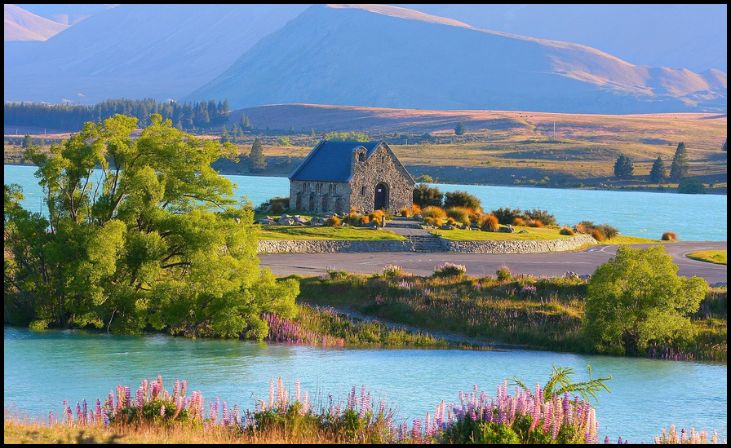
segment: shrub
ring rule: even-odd
[[[462,276],[466,274],[467,270],[466,266],[462,265],[445,262],[435,268],[434,277],[449,277]]]
[[[355,211],[356,210],[351,210],[349,214],[343,219],[346,223],[352,226],[357,226],[362,223],[361,222],[363,216]]]
[[[451,218],[447,218],[446,224],[450,226],[454,226],[458,223],[454,219],[450,217]]]
[[[524,226],[525,224],[525,220],[521,217],[515,217],[512,222],[513,225],[520,226]]]
[[[661,240],[666,241],[675,241],[677,240],[677,236],[676,233],[672,232],[666,232],[662,234],[661,239]]]
[[[425,218],[424,219],[424,224],[430,226],[437,226],[438,224],[437,220],[435,218],[431,217],[427,217]]]
[[[425,184],[420,184],[414,189],[413,196],[413,202],[422,208],[430,206],[442,207],[443,193],[437,188],[429,186]]]
[[[377,226],[381,226],[382,220],[386,215],[386,213],[382,210],[375,210],[368,215],[370,219],[371,222],[375,222]]]
[[[705,194],[705,187],[703,183],[697,179],[691,178],[684,178],[680,180],[678,188],[678,193],[685,194]]]
[[[499,231],[500,227],[500,224],[497,217],[493,215],[489,214],[483,216],[480,223],[480,229],[484,231],[495,232]]]
[[[431,217],[439,222],[447,217],[446,212],[442,208],[434,206],[429,206],[422,209],[421,215],[425,218]]]
[[[519,218],[524,219],[525,217],[520,209],[500,208],[492,211],[491,214],[497,217],[500,223],[505,225],[510,224],[514,224],[514,219]]]
[[[508,267],[506,266],[501,266],[496,272],[497,279],[500,281],[508,281],[512,279],[512,273]]]
[[[289,197],[276,197],[269,200],[261,205],[260,210],[268,213],[277,214],[281,214],[289,209]]]
[[[534,209],[525,211],[525,215],[532,220],[536,220],[540,221],[545,225],[556,225],[557,223],[555,216],[551,214],[545,210],[537,209]]]
[[[470,211],[463,207],[453,207],[446,210],[447,216],[455,220],[457,222],[469,226],[471,222],[470,219]]]
[[[391,278],[400,276],[403,272],[403,269],[399,266],[390,264],[383,267],[383,276],[387,278]]]
[[[481,203],[479,199],[473,195],[466,192],[460,191],[456,191],[452,192],[445,193],[444,204],[444,208],[459,207],[469,208],[476,210],[481,208]]]
[[[325,222],[325,226],[337,227],[341,226],[342,222],[342,220],[336,216],[330,216]]]
[[[596,227],[604,234],[607,239],[610,239],[616,237],[619,233],[618,229],[614,227],[607,224],[603,224]]]
[[[595,227],[592,221],[582,221],[578,223],[575,226],[576,231],[583,234],[591,234],[591,232],[594,228]]]
[[[574,236],[575,234],[575,233],[571,228],[567,227],[562,227],[559,232],[561,235]]]
[[[420,206],[417,204],[412,204],[411,209],[412,211],[412,215],[420,215],[422,211]]]
[[[370,218],[368,215],[365,215],[361,216],[358,222],[358,224],[362,226],[366,226],[370,224],[371,222]]]
[[[540,228],[544,227],[544,222],[538,219],[530,219],[527,224],[531,227]]]
[[[399,216],[404,217],[408,217],[412,216],[412,213],[411,208],[404,208],[399,211]]]
[[[591,231],[591,236],[596,240],[601,242],[606,240],[606,237],[602,231],[596,228]]]

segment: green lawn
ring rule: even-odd
[[[620,235],[610,239],[600,242],[600,244],[616,245],[635,244],[658,244],[669,243],[669,241],[664,241],[656,240],[640,237]]]
[[[376,230],[368,228],[338,227],[320,227],[298,226],[262,226],[258,236],[260,239],[279,240],[404,240],[405,238],[392,232],[385,230]]]
[[[513,233],[495,232],[490,232],[475,230],[462,230],[458,229],[452,230],[432,230],[431,233],[448,240],[466,241],[475,240],[547,240],[565,238],[569,237],[559,234],[559,229],[553,228],[536,228],[520,226],[514,226],[517,231]],[[525,229],[528,233],[518,233]]]
[[[687,254],[688,257],[695,260],[713,263],[718,264],[727,265],[727,250],[708,250],[706,251],[700,251],[694,252]]]

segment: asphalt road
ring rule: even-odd
[[[277,275],[299,274],[305,276],[322,274],[331,269],[360,273],[379,273],[386,264],[395,264],[416,275],[430,275],[438,264],[448,261],[465,265],[470,275],[479,276],[494,275],[496,270],[503,265],[508,266],[513,273],[528,274],[539,276],[559,276],[571,271],[580,275],[592,274],[599,265],[605,262],[614,255],[618,246],[596,246],[580,251],[555,253],[494,255],[490,254],[463,254],[443,252],[427,253],[399,252],[365,253],[289,254],[260,255],[261,264],[270,268]],[[672,255],[681,276],[702,276],[711,284],[727,282],[727,266],[691,260],[684,255],[698,250],[727,249],[727,242],[678,242],[665,245],[667,253]]]

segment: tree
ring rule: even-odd
[[[703,183],[699,180],[694,178],[684,178],[680,180],[678,188],[678,193],[685,194],[705,194],[705,187]]]
[[[249,117],[245,114],[242,114],[240,122],[241,124],[241,128],[244,130],[251,130],[253,127]]]
[[[456,191],[452,192],[445,193],[444,208],[458,207],[462,207],[469,208],[475,210],[481,209],[481,203],[479,199],[475,196],[463,191]]]
[[[627,179],[632,177],[634,167],[631,158],[628,157],[622,154],[617,159],[614,166],[614,173],[617,178],[622,179]]]
[[[22,142],[22,148],[27,150],[28,149],[32,147],[33,145],[32,139],[30,135],[26,134],[23,139]]]
[[[649,177],[652,183],[660,183],[664,181],[666,177],[666,170],[663,161],[659,155],[653,163],[650,173]]]
[[[672,161],[670,173],[670,179],[675,182],[679,182],[681,178],[686,177],[688,173],[688,162],[686,149],[685,145],[682,141],[681,143],[679,143]]]
[[[249,170],[252,172],[260,172],[265,170],[267,166],[267,161],[264,155],[263,151],[263,147],[258,137],[257,137],[253,143],[249,157]]]
[[[458,122],[455,126],[454,131],[456,136],[457,135],[463,135],[465,131],[464,125],[462,122]]]
[[[627,246],[618,248],[616,256],[599,267],[593,275],[588,285],[584,330],[597,351],[616,354],[632,355],[645,352],[651,343],[670,344],[680,342],[693,333],[689,316],[697,311],[706,294],[708,284],[700,277],[685,278],[677,275],[678,269],[662,245],[645,249],[635,249]]]
[[[36,174],[44,190],[47,216],[16,208],[17,194],[6,187],[6,200],[10,197],[11,207],[5,207],[5,222],[10,228],[5,247],[13,261],[8,272],[6,256],[5,310],[17,321],[22,320],[34,327],[93,327],[134,334],[148,328],[184,335],[264,338],[268,330],[261,313],[269,312],[292,317],[297,311],[293,300],[299,291],[296,282],[277,281],[268,270],[259,270],[256,252],[256,236],[251,205],[234,201],[232,183],[210,167],[212,162],[222,157],[235,157],[235,147],[214,141],[197,139],[174,128],[171,122],[154,113],[149,126],[133,139],[138,119],[117,115],[99,124],[88,122],[81,131],[45,153],[32,149],[27,154],[38,167]]]
[[[413,203],[422,208],[429,206],[435,206],[440,207],[442,206],[443,194],[437,187],[430,187],[427,185],[422,183],[417,185],[413,193]]]

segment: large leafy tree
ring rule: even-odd
[[[585,330],[597,351],[618,354],[635,354],[646,350],[651,343],[672,344],[681,341],[692,334],[689,315],[697,311],[707,291],[707,282],[699,277],[686,278],[677,275],[678,268],[661,245],[645,249],[636,249],[628,247],[619,247],[616,256],[598,268],[589,282],[585,321]]]
[[[233,146],[197,139],[173,127],[171,121],[152,114],[151,124],[133,139],[137,118],[117,115],[100,124],[86,123],[83,130],[44,154],[32,149],[28,153],[38,168],[36,175],[45,192],[48,215],[32,214],[18,206],[18,189],[5,186],[6,247],[12,253],[6,267],[5,312],[33,321],[33,326],[91,326],[125,332],[137,332],[149,327],[175,334],[232,337],[244,335],[261,338],[267,333],[266,323],[259,317],[266,311],[292,317],[295,312],[294,299],[299,289],[294,281],[278,282],[268,270],[259,270],[252,210],[248,203],[234,201],[232,183],[212,169],[210,163],[221,157],[234,157]]]

